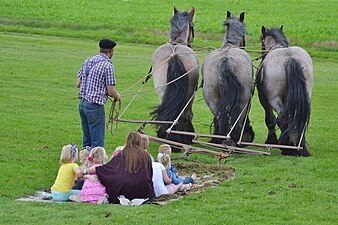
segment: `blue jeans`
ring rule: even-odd
[[[81,119],[83,134],[83,142],[82,146],[84,147],[88,146],[95,147],[99,146],[104,147],[105,131],[105,115],[104,106],[102,105],[94,104],[87,101],[88,100],[81,99],[79,105],[79,111]]]

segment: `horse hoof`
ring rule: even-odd
[[[181,149],[175,147],[171,147],[172,152],[175,153],[180,153],[181,151]]]
[[[253,142],[254,138],[254,136],[252,134],[248,133],[244,133],[242,139],[243,142]]]
[[[286,156],[307,157],[311,156],[311,154],[306,150],[300,150],[302,151],[294,150],[286,149],[282,149],[282,150],[281,154]]]
[[[227,146],[234,146],[235,148],[236,144],[232,139],[227,139],[225,140],[224,140],[220,143]]]
[[[211,138],[209,141],[209,143],[221,144],[221,139],[215,138]]]
[[[278,140],[276,136],[277,135],[271,135],[270,137],[269,135],[265,142],[265,144],[278,144]]]

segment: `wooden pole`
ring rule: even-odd
[[[210,143],[194,140],[193,141],[193,142],[199,144],[210,147],[214,147],[220,149],[226,149],[235,153],[245,153],[249,154],[266,155],[271,155],[271,153],[267,152],[260,151],[254,150],[238,147],[233,146],[229,146],[221,144]]]
[[[190,145],[185,144],[164,139],[147,135],[149,139],[150,140],[159,143],[163,143],[168,144],[173,146],[182,148],[188,151],[188,153],[197,153],[211,155],[216,156],[220,158],[225,158],[230,157],[230,154],[229,154],[222,152],[217,152],[210,150],[192,146]]]

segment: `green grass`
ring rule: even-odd
[[[338,15],[335,0],[304,0],[298,1],[294,0],[280,1],[269,0],[263,1],[229,1],[215,0],[211,2],[195,1],[184,1],[180,2],[170,1],[156,1],[151,3],[147,0],[129,1],[106,1],[60,0],[56,1],[34,0],[1,0],[0,5],[0,30],[11,32],[17,32],[97,39],[101,37],[112,37],[118,41],[159,45],[168,40],[169,20],[172,15],[174,4],[180,10],[190,10],[193,5],[196,9],[195,24],[195,44],[203,46],[220,46],[223,39],[224,29],[223,24],[227,10],[239,15],[243,10],[246,14],[245,19],[247,26],[247,45],[258,48],[261,25],[268,27],[284,25],[284,29],[291,44],[306,47],[312,55],[318,55],[322,57],[337,57],[337,27],[334,20]]]
[[[336,115],[338,95],[337,39],[335,18],[337,18],[336,1],[313,0],[293,1],[216,1],[208,2],[182,1],[178,3],[171,1],[157,1],[153,5],[147,1],[85,1],[1,0],[0,5],[0,111],[0,144],[0,224],[132,224],[180,224],[184,223],[197,224],[337,224],[337,148],[338,138],[337,134],[338,120]],[[103,37],[111,37],[119,42],[113,60],[117,75],[117,90],[121,92],[146,75],[150,66],[152,54],[159,45],[166,42],[173,5],[184,11],[195,5],[196,11],[195,25],[196,35],[195,43],[199,46],[220,46],[223,38],[223,22],[227,9],[237,14],[245,10],[248,31],[247,42],[251,49],[259,49],[260,26],[283,26],[287,36],[293,45],[299,45],[311,53],[314,64],[314,82],[311,119],[306,139],[313,157],[305,158],[283,157],[277,149],[272,150],[272,156],[234,155],[226,164],[236,169],[236,178],[203,193],[193,195],[161,207],[153,205],[129,208],[117,205],[63,204],[24,203],[15,201],[15,199],[52,185],[57,174],[59,157],[62,146],[68,143],[81,144],[82,134],[77,107],[78,103],[75,74],[85,59],[97,53],[97,41]],[[158,104],[155,90],[139,95],[123,117],[127,119],[149,119],[150,108]],[[212,116],[199,91],[194,103],[194,125],[197,132],[208,133]],[[250,115],[258,144],[264,142],[267,130],[264,124],[264,114],[255,92]],[[106,149],[110,155],[116,146],[122,145],[128,132],[136,130],[139,125],[119,123],[117,134],[113,136],[106,132]],[[214,157],[202,155],[191,155],[195,159],[212,164],[218,162]],[[197,51],[199,61],[203,61],[207,51]],[[127,104],[133,96],[123,96],[123,109]],[[155,155],[157,144],[151,143],[150,152]],[[155,130],[148,125],[145,132],[155,135]],[[137,85],[127,93],[136,92],[141,85]],[[145,90],[153,89],[151,79]],[[252,59],[258,55],[250,52]],[[107,103],[106,113],[110,108]]]
[[[68,38],[11,34],[0,34],[1,112],[1,122],[0,138],[2,145],[0,152],[1,173],[0,180],[0,215],[3,224],[15,224],[32,223],[36,224],[85,223],[99,224],[104,223],[134,223],[145,224],[162,222],[166,224],[186,223],[199,224],[217,224],[221,223],[240,224],[334,224],[337,219],[337,175],[336,168],[337,118],[333,116],[337,108],[337,95],[334,91],[337,87],[337,68],[335,64],[318,59],[314,59],[315,77],[312,106],[312,116],[307,137],[313,157],[306,158],[282,157],[279,150],[273,150],[272,156],[235,155],[228,160],[228,165],[236,169],[236,178],[204,193],[193,195],[162,207],[153,205],[131,208],[117,205],[63,204],[22,203],[13,201],[17,198],[51,186],[54,181],[58,168],[58,159],[62,146],[70,142],[81,143],[81,130],[77,107],[78,101],[75,75],[84,58],[96,54],[97,42],[85,40]],[[118,84],[117,89],[122,91],[147,74],[155,46],[120,44],[116,50],[113,62],[117,71]],[[156,105],[158,101],[155,92],[140,94],[125,115],[125,118],[138,119],[149,119],[149,107]],[[194,105],[194,124],[199,132],[209,133],[207,125],[211,122],[211,115],[199,92]],[[262,109],[255,95],[251,112],[251,117],[258,142],[263,142],[266,134]],[[112,137],[107,131],[106,146],[110,155],[115,147],[122,144],[128,132],[136,129],[138,125],[120,123],[117,135]],[[214,157],[193,154],[193,158],[209,163],[217,163]],[[123,102],[124,108],[131,97],[124,97]],[[152,143],[150,150],[154,154],[157,145]],[[154,130],[147,126],[147,132],[154,134]],[[199,53],[200,61],[207,53]],[[152,89],[151,81],[145,88]]]

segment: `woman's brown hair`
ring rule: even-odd
[[[148,170],[149,165],[150,157],[148,153],[141,147],[141,137],[139,133],[135,132],[131,132],[128,136],[126,142],[125,147],[122,151],[122,152],[121,156],[126,159],[126,168],[129,173],[136,173],[142,168],[142,164]]]

